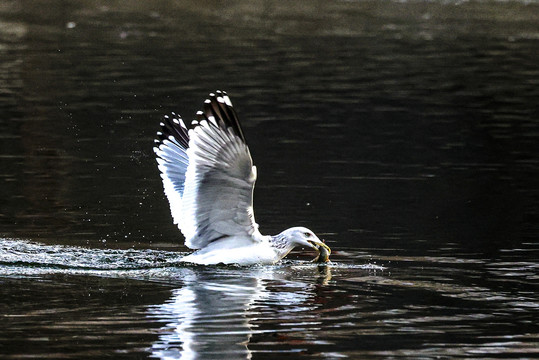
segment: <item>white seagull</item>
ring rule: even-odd
[[[174,113],[172,117],[165,116],[154,149],[164,187],[164,191],[169,201],[173,219],[185,237],[185,246],[198,250],[180,260],[186,262],[206,265],[219,263],[247,265],[254,264],[273,264],[282,259],[296,246],[310,247],[329,255],[330,249],[312,231],[304,227],[292,227],[275,236],[262,235],[254,219],[253,202],[253,192],[257,174],[236,113],[226,92],[216,91],[204,103],[203,111],[198,112],[188,128],[180,117]]]

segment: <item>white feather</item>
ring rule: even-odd
[[[243,140],[231,102],[226,93],[218,91],[218,96],[210,94],[211,99],[205,101],[205,111],[197,111],[197,120],[191,121],[191,129],[187,129],[182,119],[174,113],[175,118],[164,117],[167,124],[161,122],[162,130],[154,148],[163,183],[164,191],[169,201],[173,220],[185,236],[185,244],[191,249],[201,249],[181,260],[201,264],[235,263],[244,265],[258,263],[268,264],[277,262],[296,245],[316,247],[302,237],[306,234],[311,235],[310,240],[322,244],[307,228],[291,228],[274,237],[261,235],[254,220],[253,199],[253,192],[257,174],[256,168],[253,164],[248,147]],[[220,107],[221,111],[214,110]]]
[[[185,237],[187,246],[196,249],[203,248],[213,240],[224,235],[252,235],[256,228],[252,208],[252,194],[256,177],[253,173],[252,161],[247,146],[234,133],[218,127],[211,126],[205,121],[201,121],[195,129],[190,131],[189,147],[187,153],[189,164],[185,177],[185,185],[180,226]]]

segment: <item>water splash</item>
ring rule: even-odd
[[[62,273],[76,275],[93,275],[111,277],[129,277],[159,279],[168,279],[180,276],[180,269],[198,267],[198,266],[179,261],[187,253],[160,250],[144,249],[101,249],[62,245],[48,245],[26,240],[3,238],[0,242],[0,276],[33,276],[47,274]],[[332,262],[327,265],[321,265],[306,261],[285,259],[278,264],[269,267],[276,269],[283,268],[290,268],[300,272],[310,269],[327,266],[335,269],[342,268],[354,268],[368,270],[384,270],[381,266],[369,264],[361,265]],[[229,270],[238,266],[222,266]]]
[[[12,266],[51,269],[96,270],[127,270],[174,266],[178,264],[180,258],[185,254],[174,252],[152,250],[118,249],[95,249],[62,245],[46,245],[24,240],[2,239],[0,246],[0,264],[4,266]]]

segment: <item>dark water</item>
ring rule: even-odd
[[[0,5],[0,359],[38,358],[289,359],[500,358],[535,358],[539,356],[538,238],[539,234],[539,4],[534,1],[288,1],[181,2],[171,1],[38,1],[7,1]],[[273,234],[293,225],[309,226],[335,250],[328,266],[310,264],[314,254],[297,251],[279,265],[260,267],[186,267],[177,261],[186,250],[170,216],[151,149],[161,116],[175,110],[189,120],[209,92],[217,89],[227,90],[239,113],[259,174],[255,196],[255,215],[263,233]]]

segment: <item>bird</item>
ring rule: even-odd
[[[276,264],[297,246],[312,248],[329,255],[331,249],[307,227],[298,226],[287,229],[276,235],[262,235],[254,218],[253,194],[257,173],[236,112],[226,91],[215,91],[203,102],[203,110],[197,112],[195,118],[187,126],[179,114],[165,115],[154,143],[154,150],[165,194],[168,199],[173,220],[184,236],[186,246],[195,251],[183,257],[179,261],[203,265],[228,264],[246,265],[261,264]]]

